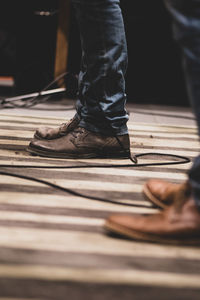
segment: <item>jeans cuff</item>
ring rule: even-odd
[[[108,130],[107,128],[100,128],[96,126],[93,124],[86,122],[83,120],[81,120],[79,124],[79,126],[84,128],[89,131],[90,131],[104,135],[108,136],[123,135],[128,134],[128,127],[125,125],[117,129],[116,128],[112,130]]]

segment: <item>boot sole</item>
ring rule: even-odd
[[[200,245],[200,237],[196,239],[187,239],[167,238],[163,238],[162,236],[158,236],[151,234],[140,232],[135,230],[135,231],[131,229],[131,230],[120,225],[107,220],[105,221],[104,227],[106,231],[119,235],[122,237],[124,237],[128,238],[132,240],[136,240],[140,241],[157,243],[162,244],[181,245]]]
[[[61,153],[49,152],[38,149],[33,148],[29,146],[28,146],[26,150],[30,153],[34,155],[37,155],[50,158],[80,158],[78,159],[85,158],[129,158],[130,156],[130,151],[127,150],[127,152],[121,151],[120,151],[116,153],[107,153],[109,152],[101,153],[93,153],[95,152],[81,154],[67,153]]]
[[[153,195],[150,190],[146,184],[144,184],[143,189],[143,193],[146,199],[150,201],[155,206],[159,208],[164,209],[170,206],[165,204],[164,203]]]

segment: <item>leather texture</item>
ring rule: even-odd
[[[32,153],[37,154],[43,156],[51,157],[70,158],[74,158],[107,157],[129,157],[130,153],[130,142],[128,134],[115,137],[116,136],[106,136],[91,132],[81,127],[77,127],[72,131],[63,136],[56,139],[50,139],[52,140],[44,139],[42,140],[34,139],[31,141],[27,150]],[[120,143],[118,142],[117,138],[119,139]]]
[[[185,193],[186,191],[190,191],[190,186],[188,182],[187,181],[181,184],[177,184],[171,183],[170,182],[159,179],[150,179],[144,184],[143,188],[143,192],[146,198],[155,206],[161,208],[166,208],[173,203],[177,193]]]
[[[41,127],[37,129],[34,135],[34,138],[37,139],[45,139],[49,140],[58,138],[64,136],[78,126],[80,119],[76,114],[71,120],[65,123],[63,123],[58,127],[54,128],[48,127]]]
[[[200,213],[192,196],[190,191],[181,189],[182,190],[175,192],[173,204],[166,209],[154,214],[146,215],[110,215],[105,222],[104,226],[106,230],[113,233],[117,233],[125,237],[126,237],[138,240],[154,242],[176,244],[200,244]]]

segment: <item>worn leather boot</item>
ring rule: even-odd
[[[58,127],[54,128],[48,127],[41,127],[37,129],[34,135],[34,138],[37,139],[45,139],[49,140],[58,138],[64,136],[71,131],[77,127],[80,121],[80,119],[76,114],[71,120],[65,123],[63,123]]]
[[[104,227],[108,232],[120,234],[122,236],[137,240],[162,243],[176,244],[195,245],[200,244],[200,212],[190,192],[181,193],[177,192],[173,204],[166,209],[157,213],[149,215],[111,215],[106,221]]]
[[[70,132],[66,135],[62,137],[55,139],[47,140],[43,140],[33,139],[30,143],[27,150],[33,154],[36,154],[42,156],[60,158],[79,158],[110,157],[114,158],[121,157],[128,158],[130,155],[130,142],[128,134],[115,137],[116,136],[106,136],[95,133],[87,130],[81,127],[77,127],[77,128]],[[117,137],[119,140],[118,142]]]
[[[187,181],[181,184],[176,184],[168,182],[163,180],[157,179],[150,179],[144,184],[143,188],[143,192],[145,196],[149,201],[153,203],[154,206],[161,208],[166,208],[169,206],[173,203],[176,196],[177,192],[180,192],[185,193],[185,191],[190,190],[190,186],[188,182]]]

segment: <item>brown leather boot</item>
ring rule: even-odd
[[[155,179],[150,179],[144,184],[143,188],[143,192],[146,198],[154,204],[154,206],[161,208],[166,208],[172,204],[176,195],[177,192],[181,192],[185,193],[185,191],[190,190],[190,186],[188,182],[185,182],[181,184],[176,184],[168,182],[163,180]]]
[[[109,217],[106,221],[104,226],[106,230],[110,232],[119,234],[122,236],[142,241],[156,242],[160,243],[196,245],[196,244],[200,244],[200,211],[197,207],[194,200],[190,194],[186,193],[181,197],[181,193],[176,193],[175,199],[175,203],[168,208],[158,213],[147,215],[114,215]]]
[[[42,156],[60,158],[78,158],[111,157],[115,158],[119,157],[123,157],[128,158],[130,154],[130,142],[128,134],[119,136],[118,137],[122,145],[121,146],[115,136],[106,136],[102,135],[92,132],[80,127],[78,127],[64,136],[56,139],[48,140],[43,140],[33,139],[30,143],[27,149],[30,152]]]
[[[48,127],[41,127],[37,129],[34,135],[34,138],[37,139],[45,139],[49,140],[54,139],[61,137],[65,135],[77,127],[80,121],[80,119],[76,114],[71,120],[65,123],[63,123],[58,127],[54,128]]]

